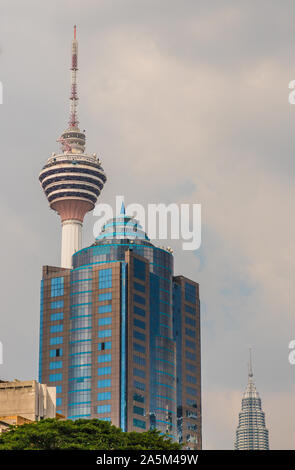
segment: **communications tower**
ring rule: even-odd
[[[71,51],[71,78],[70,111],[69,125],[58,140],[61,145],[61,152],[57,154],[53,153],[48,159],[39,176],[40,182],[51,209],[57,212],[61,219],[62,229],[61,256],[61,268],[72,268],[72,255],[82,248],[82,227],[85,214],[93,209],[106,181],[106,175],[96,154],[89,154],[85,153],[86,138],[85,131],[80,131],[77,113],[78,98],[77,85],[78,57],[78,42],[76,38],[76,26],[74,26],[74,36]]]

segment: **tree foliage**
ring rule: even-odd
[[[134,432],[125,432],[108,422],[95,419],[88,420],[80,419],[74,421],[68,420],[47,419],[42,421],[16,426],[11,426],[10,430],[0,435],[0,450],[96,450],[176,450],[182,448],[179,444],[174,442],[169,438],[160,434],[157,430],[150,430],[142,433]]]

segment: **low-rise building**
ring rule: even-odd
[[[48,387],[47,385],[38,383],[36,380],[26,381],[21,381],[15,380],[13,381],[0,381],[0,421],[4,422],[11,421],[7,424],[24,424],[24,422],[20,422],[21,418],[30,421],[38,421],[47,418],[56,418],[56,387]],[[17,422],[12,422],[14,420]]]

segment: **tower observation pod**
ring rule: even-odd
[[[89,154],[85,153],[86,138],[85,131],[81,132],[78,126],[77,106],[78,102],[77,83],[78,59],[78,43],[76,37],[76,26],[74,26],[74,37],[71,50],[71,82],[69,126],[57,141],[61,144],[61,153],[53,154],[47,161],[39,176],[40,182],[51,209],[57,212],[61,218],[62,228],[61,259],[61,268],[72,268],[72,255],[82,248],[82,227],[85,214],[93,209],[106,181],[106,175],[96,154]]]

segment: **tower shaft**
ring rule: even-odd
[[[72,268],[72,255],[76,252],[80,250],[82,246],[82,222],[74,219],[66,220],[62,223],[62,233],[61,256],[61,266],[64,268]]]

